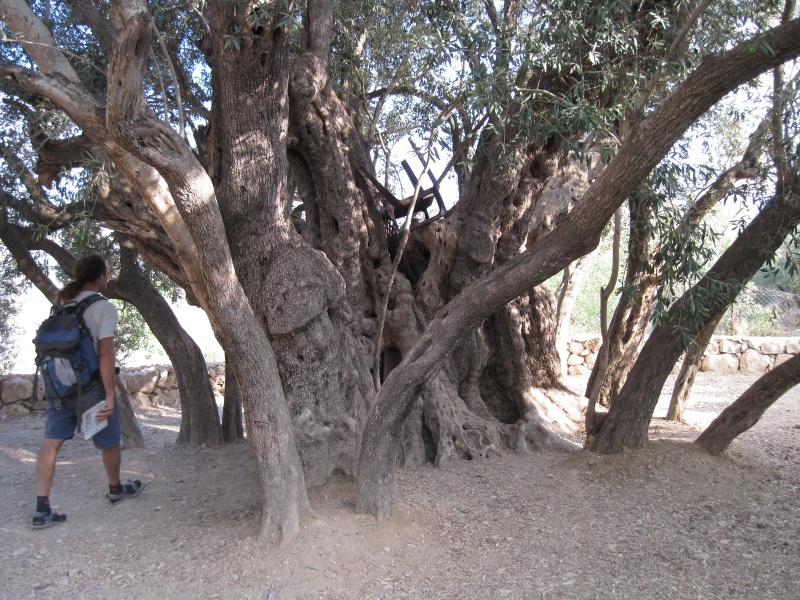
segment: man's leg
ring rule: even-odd
[[[39,529],[66,522],[66,515],[56,513],[52,511],[50,506],[49,495],[56,467],[58,453],[65,439],[44,438],[37,457],[36,467],[37,489],[36,510],[32,519],[32,528]]]
[[[112,504],[117,504],[122,501],[139,495],[146,485],[139,480],[130,480],[124,484],[120,481],[121,463],[121,428],[119,416],[119,405],[117,401],[113,414],[108,419],[108,426],[93,436],[94,445],[102,450],[102,460],[107,475],[109,486],[108,498]]]
[[[37,496],[44,496],[49,497],[50,490],[55,472],[58,453],[64,441],[63,439],[44,439],[37,456],[36,468],[37,480]]]
[[[141,480],[128,480],[127,484],[122,484],[120,479],[121,461],[121,445],[119,444],[109,449],[104,449],[102,453],[104,466],[107,474],[109,485],[109,493],[108,498],[112,504],[116,504],[128,498],[138,496],[146,485]]]
[[[120,484],[121,456],[121,445],[117,443],[117,445],[102,451],[102,461],[107,474],[109,486],[114,486]]]

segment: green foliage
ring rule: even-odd
[[[16,324],[16,320],[19,309],[16,299],[19,295],[21,284],[20,279],[16,273],[10,259],[0,245],[0,374],[6,373],[13,367],[18,351],[18,337],[20,331]]]
[[[664,59],[693,7],[684,3],[591,3],[569,0],[533,4],[511,3],[503,6],[472,0],[444,0],[422,5],[413,2],[385,3],[348,2],[337,5],[331,61],[331,77],[344,95],[353,94],[361,99],[365,131],[377,130],[380,138],[370,140],[376,155],[388,153],[397,141],[409,137],[425,140],[447,106],[451,109],[440,138],[457,160],[462,184],[482,157],[493,161],[496,170],[512,166],[518,150],[530,145],[557,144],[578,153],[586,139],[612,140],[628,109],[641,103],[653,107],[709,53],[727,48],[773,22],[780,8],[776,2],[759,3],[758,7],[733,1],[713,3],[665,63]],[[370,91],[383,89],[395,95],[377,110],[384,97]],[[604,151],[607,159],[615,151],[612,144]],[[488,153],[478,155],[481,142]],[[661,79],[652,80],[657,69]]]
[[[159,347],[152,333],[139,312],[130,304],[114,300],[119,312],[119,318],[115,342],[115,348],[118,362],[123,363],[134,353],[142,351],[149,353],[155,353]]]

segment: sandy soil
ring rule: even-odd
[[[258,542],[260,511],[257,475],[246,443],[215,450],[174,447],[179,412],[162,407],[139,411],[147,447],[123,452],[124,476],[148,481],[142,496],[112,507],[104,497],[107,490],[98,455],[87,441],[65,443],[51,496],[54,505],[69,515],[66,524],[36,532],[29,528],[35,493],[34,462],[44,423],[41,418],[28,417],[0,422],[0,598],[291,599],[486,598],[531,599],[572,598],[689,598],[796,599],[800,594],[800,388],[789,393],[767,413],[761,423],[739,439],[724,458],[713,458],[686,443],[755,378],[701,374],[687,415],[695,428],[654,420],[647,450],[602,458],[584,453],[513,455],[482,461],[452,461],[440,470],[430,466],[398,474],[399,512],[388,523],[353,514],[353,485],[339,480],[310,495],[316,518],[309,518],[294,541],[281,549]],[[667,400],[664,396],[655,416],[664,417]],[[569,384],[580,390],[584,381],[571,377]]]

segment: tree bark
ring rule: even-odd
[[[724,310],[703,328],[687,350],[674,386],[666,417],[669,420],[683,421],[685,408],[697,373],[700,368],[705,351],[715,330],[725,313]]]
[[[800,354],[795,356],[766,373],[754,383],[734,402],[723,411],[701,434],[694,442],[716,456],[725,451],[735,438],[755,425],[767,409],[785,393],[800,382]]]
[[[356,345],[349,329],[352,308],[361,313],[372,306],[365,296],[358,249],[365,241],[365,228],[354,220],[355,210],[352,175],[340,136],[343,120],[335,118],[335,101],[322,60],[312,53],[303,54],[291,65],[287,35],[254,36],[243,42],[241,52],[226,48],[224,38],[233,22],[244,24],[244,17],[223,2],[215,4],[211,20],[215,43],[213,54],[214,118],[212,173],[236,272],[274,350],[307,486],[313,488],[324,484],[334,471],[354,474],[359,431],[366,411],[362,374],[366,371],[355,352]],[[326,155],[319,162],[302,153],[310,150],[305,146],[296,149],[313,178],[316,202],[337,207],[335,211],[319,211],[325,254],[308,245],[294,229],[290,217],[286,136],[289,120],[288,100],[290,73],[292,79],[293,117],[301,122],[309,146]],[[325,3],[314,3],[312,18],[324,18]]]
[[[127,392],[120,376],[115,377],[117,402],[119,402],[120,418],[120,422],[122,433],[122,441],[124,448],[144,448],[146,447],[142,433],[137,420]]]
[[[244,438],[243,421],[243,407],[241,393],[230,363],[226,355],[226,364],[225,390],[222,420],[222,432],[224,441],[227,443],[235,442]]]
[[[800,188],[795,181],[794,189],[785,189],[773,197],[716,262],[704,277],[673,304],[668,312],[666,322],[655,329],[646,343],[625,385],[614,402],[595,439],[591,449],[602,454],[618,453],[627,448],[640,448],[646,443],[648,427],[663,385],[673,366],[690,342],[711,320],[716,318],[734,301],[741,290],[764,263],[780,246],[785,238],[800,221],[800,205],[795,201]]]

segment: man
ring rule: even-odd
[[[108,420],[108,425],[93,436],[93,442],[102,452],[102,460],[109,483],[109,500],[113,505],[138,495],[144,488],[144,484],[137,480],[122,484],[120,480],[121,456],[121,431],[118,405],[115,399],[115,360],[114,337],[118,319],[117,309],[110,301],[103,299],[89,305],[84,312],[83,320],[91,335],[99,361],[99,367],[91,382],[82,392],[83,399],[97,399],[86,406],[105,401],[105,405],[97,413],[97,423]],[[46,403],[46,422],[44,439],[39,451],[36,464],[37,486],[37,506],[31,524],[35,530],[66,522],[66,515],[51,511],[49,497],[51,485],[54,477],[58,453],[65,440],[73,438],[79,416],[69,401],[62,401],[59,409],[49,396]],[[109,281],[108,270],[104,259],[98,255],[92,254],[81,259],[76,268],[75,279],[67,284],[59,294],[61,304],[76,303],[91,295],[105,290]]]

